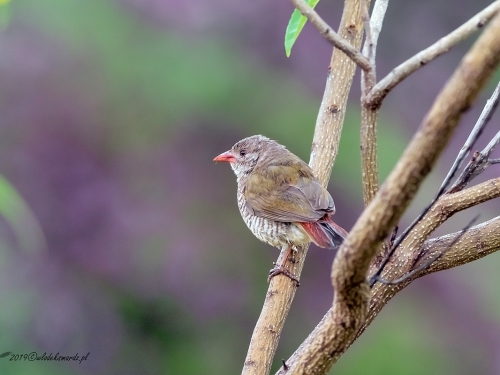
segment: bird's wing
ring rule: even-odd
[[[328,191],[317,182],[308,166],[299,159],[300,163],[296,162],[289,165],[272,165],[258,172],[253,172],[249,175],[244,188],[244,193],[247,209],[254,215],[281,222],[311,222],[319,220],[326,214],[333,214],[335,209],[333,200]]]

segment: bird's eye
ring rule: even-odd
[[[243,149],[244,150],[240,150],[240,156],[242,156],[246,155],[247,151]]]

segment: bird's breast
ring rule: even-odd
[[[270,220],[253,214],[247,209],[245,198],[242,191],[238,191],[238,205],[242,218],[247,226],[258,239],[272,246],[280,248],[288,244],[297,245],[301,245],[310,242],[310,238],[300,225],[293,223],[282,222]]]

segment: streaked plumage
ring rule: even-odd
[[[213,160],[229,162],[237,178],[238,189],[237,194],[238,206],[243,219],[254,235],[262,241],[279,248],[288,247],[293,248],[311,241],[322,247],[334,248],[340,245],[347,233],[329,218],[335,213],[334,202],[327,190],[322,187],[307,164],[280,144],[261,135],[255,135],[239,141],[228,151],[218,156]]]

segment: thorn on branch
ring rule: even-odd
[[[282,359],[282,362],[284,371],[287,371],[289,368],[287,364],[286,363],[285,359]]]
[[[244,362],[244,366],[251,367],[255,366],[255,361],[251,360]]]
[[[397,226],[395,226],[391,234],[390,238],[387,239],[386,242],[384,250],[384,254],[385,254],[393,248],[394,243],[396,239],[397,234],[399,227]],[[383,258],[379,258],[380,261]]]
[[[347,32],[350,34],[354,33],[356,30],[356,25],[354,24],[352,24],[347,27]]]
[[[392,247],[395,241],[399,227],[397,226],[395,226],[391,235],[390,240],[390,247]]]
[[[333,113],[337,113],[341,111],[340,110],[338,106],[334,104],[333,104],[329,106],[328,107],[329,112],[333,114]]]

